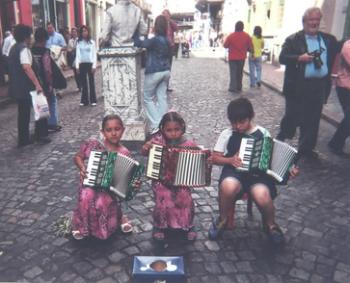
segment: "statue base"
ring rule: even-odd
[[[129,47],[113,47],[103,49],[97,53],[101,59],[102,73],[102,91],[104,98],[105,110],[105,114],[118,114],[124,122],[125,130],[122,140],[125,141],[145,141],[145,124],[142,107],[141,80],[141,49],[133,47]]]

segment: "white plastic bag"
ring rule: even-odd
[[[35,121],[37,121],[44,118],[49,118],[50,114],[49,112],[49,108],[47,100],[44,94],[43,93],[39,93],[38,95],[37,91],[31,91],[30,94],[32,97],[32,101],[34,112],[34,117]]]

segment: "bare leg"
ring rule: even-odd
[[[256,204],[262,216],[263,222],[268,227],[275,225],[275,208],[269,192],[269,190],[265,185],[261,184],[255,184],[251,190],[251,196],[253,200]]]
[[[240,182],[237,179],[229,177],[230,178],[225,178],[222,182],[220,186],[219,195],[219,203],[220,217],[221,221],[226,221],[229,212],[231,208],[238,193],[240,192],[241,186]]]

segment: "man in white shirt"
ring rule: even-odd
[[[3,55],[8,57],[11,48],[16,42],[13,36],[11,31],[6,31],[5,34],[6,38],[5,36],[4,43],[2,49],[2,53]]]
[[[6,31],[5,33],[5,37],[2,48],[2,56],[3,68],[2,70],[4,74],[8,74],[8,58],[11,48],[16,42],[11,31]],[[12,30],[13,32],[13,29]],[[5,79],[4,80],[5,82]]]

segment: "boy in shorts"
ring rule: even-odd
[[[284,242],[284,237],[282,231],[275,222],[275,208],[272,200],[276,197],[276,187],[274,179],[263,172],[240,172],[235,169],[243,164],[238,155],[242,137],[249,135],[257,139],[262,139],[265,135],[270,135],[267,130],[259,126],[253,125],[254,111],[251,102],[245,98],[239,98],[230,102],[227,109],[228,118],[233,128],[224,130],[220,135],[214,149],[212,158],[213,164],[223,166],[219,182],[219,208],[220,216],[212,222],[208,235],[210,240],[215,240],[221,236],[225,228],[229,212],[236,199],[240,199],[245,193],[248,193],[257,206],[262,216],[263,226],[265,231],[270,239],[274,243],[279,244]],[[298,168],[293,166],[289,173],[292,178],[298,173]]]

